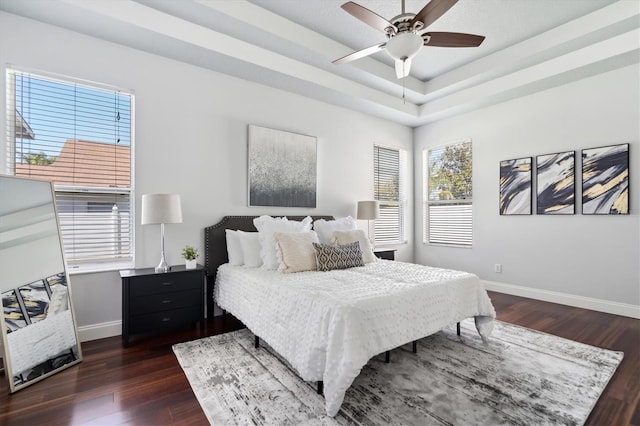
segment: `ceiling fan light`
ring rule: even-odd
[[[404,32],[406,33],[401,33],[389,39],[386,44],[386,49],[390,56],[395,59],[409,59],[415,56],[423,45],[424,41],[420,35],[410,32]]]

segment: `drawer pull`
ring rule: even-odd
[[[167,322],[171,320],[171,318],[164,318],[160,321],[165,322]]]
[[[172,285],[172,282],[163,282],[162,285],[164,286],[168,286]]]
[[[165,304],[173,303],[172,302],[172,300],[164,300],[160,303]]]

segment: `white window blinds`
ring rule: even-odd
[[[406,242],[405,237],[405,202],[406,156],[401,150],[383,147],[375,145],[374,150],[374,199],[380,202],[380,210],[379,217],[375,222],[375,238],[376,244],[390,244]]]
[[[465,141],[429,150],[423,151],[424,179],[424,214],[423,241],[429,243],[468,247],[472,245],[473,238],[472,205],[472,146],[470,141]]]
[[[8,147],[8,171],[18,176],[54,181],[65,256],[71,270],[112,269],[133,263],[132,176],[131,160],[132,138],[132,95],[119,90],[67,81],[56,78],[8,69],[7,77]]]

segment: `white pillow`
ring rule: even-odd
[[[64,285],[58,284],[53,287],[53,289],[50,302],[47,309],[47,316],[51,315],[55,315],[67,310],[68,308],[68,290]]]
[[[313,228],[318,234],[319,241],[323,244],[330,244],[332,236],[335,231],[341,231],[354,230],[358,229],[356,220],[350,216],[329,221],[322,219],[316,220],[313,224]]]
[[[377,259],[373,252],[370,242],[363,230],[357,229],[358,230],[344,231],[334,231],[332,238],[332,243],[334,244],[343,245],[355,242],[359,242],[362,253],[363,260],[365,264],[377,261]]]
[[[319,241],[316,232],[312,231],[307,232],[289,233],[274,232],[274,236],[276,243],[276,252],[279,265],[277,271],[288,273],[307,271],[317,269],[315,248],[312,243],[318,243]]]
[[[234,265],[244,265],[244,258],[239,236],[238,231],[227,229],[225,230],[226,236],[227,252],[228,254],[229,264]]]
[[[274,270],[278,268],[278,262],[276,254],[275,239],[273,235],[276,232],[306,232],[311,230],[311,225],[312,219],[308,216],[301,221],[289,221],[286,217],[278,218],[274,218],[270,216],[264,215],[254,219],[254,224],[257,230],[261,248],[260,251],[264,268]]]
[[[260,254],[260,243],[258,237],[258,232],[246,232],[238,230],[237,234],[239,238],[243,256],[244,266],[254,268],[260,267],[263,263]]]

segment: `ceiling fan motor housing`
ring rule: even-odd
[[[415,32],[421,30],[424,26],[423,22],[419,21],[415,21],[412,26],[413,19],[416,15],[413,13],[404,13],[393,18],[389,21],[393,24],[393,31],[389,31],[387,28],[387,34],[390,36],[400,33],[405,32]]]

